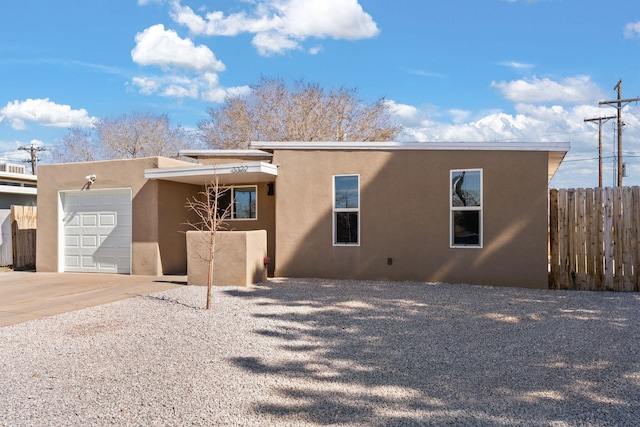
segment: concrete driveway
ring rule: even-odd
[[[0,327],[24,322],[66,312],[103,304],[128,298],[157,292],[186,285],[187,281],[186,276],[142,276],[107,274],[55,273],[20,272],[1,272],[0,277]]]

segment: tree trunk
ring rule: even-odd
[[[214,259],[215,239],[216,238],[212,237],[209,243],[209,260],[207,286],[207,291],[206,310],[210,309],[212,293],[213,275]]]

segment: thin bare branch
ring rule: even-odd
[[[289,88],[282,79],[271,79],[263,77],[252,89],[250,95],[239,95],[227,97],[225,105],[208,111],[209,119],[198,123],[204,143],[213,148],[247,148],[250,141],[255,140],[280,141],[388,141],[396,137],[402,128],[392,123],[388,106],[381,100],[372,105],[365,105],[357,98],[355,89],[342,88],[338,90],[325,91],[320,85],[299,80],[295,82],[293,88]]]
[[[198,193],[198,195],[187,199],[186,208],[195,213],[199,220],[196,222],[188,222],[185,224],[194,229],[206,232],[206,244],[208,248],[208,258],[204,261],[208,262],[207,294],[206,305],[206,309],[210,309],[212,292],[211,292],[213,281],[215,254],[218,242],[216,238],[217,233],[226,229],[226,221],[229,217],[231,212],[231,206],[221,206],[220,202],[222,197],[230,190],[220,186],[217,175],[214,175],[213,180],[205,186],[204,190]]]
[[[175,126],[171,124],[167,114],[135,113],[101,119],[93,130],[71,129],[62,139],[63,143],[59,155],[62,161],[88,161],[110,159],[135,158],[156,156],[177,157],[180,150],[188,146],[193,147],[196,143],[195,134],[179,126]]]

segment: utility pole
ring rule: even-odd
[[[610,119],[614,119],[618,116],[606,116],[608,117],[603,117],[587,119],[584,119],[584,122],[593,122],[597,121],[599,126],[599,139],[598,154],[599,164],[598,171],[599,175],[598,184],[599,188],[602,188],[603,184],[602,173],[602,124]]]
[[[19,150],[28,151],[30,152],[30,159],[24,161],[27,163],[31,163],[32,175],[36,175],[36,165],[38,160],[36,153],[39,152],[46,151],[46,149],[42,147],[37,147],[32,144],[30,147],[19,147]]]
[[[599,102],[599,106],[605,104],[610,105],[617,104],[617,126],[618,130],[617,141],[618,160],[617,177],[617,186],[622,186],[622,172],[623,168],[622,157],[622,128],[624,124],[622,121],[622,106],[632,102],[640,101],[640,98],[621,99],[622,83],[621,79],[614,87],[613,89],[617,91],[618,96],[616,100]]]

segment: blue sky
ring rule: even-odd
[[[20,162],[26,154],[16,148],[33,144],[53,148],[70,127],[91,127],[96,119],[136,111],[168,114],[173,123],[191,128],[206,117],[207,108],[220,105],[226,94],[246,91],[263,76],[283,78],[288,81],[301,78],[328,88],[353,87],[365,103],[385,97],[398,122],[405,127],[402,141],[490,141],[535,142],[570,141],[573,147],[551,185],[559,187],[596,187],[598,124],[584,123],[585,118],[615,115],[616,109],[598,106],[598,102],[617,98],[613,86],[622,79],[623,99],[640,97],[640,3],[636,0],[448,0],[217,0],[23,0],[3,2],[0,18],[0,160]],[[640,185],[640,106],[633,102],[624,108],[624,158],[628,173],[624,185]],[[613,185],[614,120],[603,124],[604,185]]]

